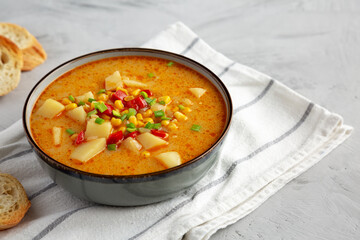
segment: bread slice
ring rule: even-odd
[[[45,51],[35,37],[31,34],[24,28],[15,24],[7,23],[0,23],[0,35],[5,36],[16,44],[21,50],[23,54],[23,59],[24,63],[22,69],[23,71],[27,71],[31,70],[42,63],[46,60],[47,56]]]
[[[27,212],[31,205],[30,201],[28,199],[24,189],[20,182],[12,176],[8,174],[0,173],[0,230],[8,229],[18,224],[24,216],[26,212]]]
[[[21,69],[23,65],[23,56],[21,50],[17,46],[17,45],[10,40],[5,37],[0,36],[0,97],[8,93],[17,87],[20,80]]]

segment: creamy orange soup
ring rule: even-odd
[[[43,151],[54,159],[70,167],[92,173],[112,175],[128,175],[141,174],[159,171],[184,163],[198,156],[212,146],[220,136],[224,128],[226,115],[225,105],[222,96],[215,87],[203,76],[183,65],[158,58],[137,56],[128,56],[104,59],[88,63],[78,67],[62,75],[47,87],[42,93],[35,104],[31,117],[31,129],[33,137],[38,145]]]

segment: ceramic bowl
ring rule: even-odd
[[[102,204],[120,206],[133,206],[149,204],[165,200],[174,197],[193,185],[202,178],[218,159],[219,150],[229,129],[232,116],[232,103],[229,92],[219,78],[207,68],[193,60],[180,55],[159,50],[139,48],[120,48],[100,51],[84,55],[71,60],[64,63],[52,70],[41,79],[34,87],[29,94],[24,105],[23,116],[23,124],[29,142],[34,150],[39,161],[42,167],[48,174],[52,178],[54,182],[78,197],[90,201]],[[86,63],[105,58],[117,57],[118,56],[148,56],[161,58],[180,63],[196,71],[206,77],[209,81],[213,83],[221,94],[225,102],[226,108],[226,120],[225,127],[219,139],[207,150],[199,156],[179,166],[162,171],[138,175],[107,175],[95,174],[82,171],[69,167],[55,160],[42,151],[33,138],[30,129],[30,115],[35,103],[39,96],[46,87],[60,76],[72,69]]]

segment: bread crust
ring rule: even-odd
[[[22,219],[30,207],[31,203],[28,199],[25,191],[23,187],[19,181],[15,178],[9,174],[0,173],[0,199],[0,204],[9,199],[13,200],[16,207],[4,205],[0,212],[0,230],[4,230],[13,227],[19,223]],[[6,200],[2,199],[6,197],[8,198]]]
[[[47,56],[46,52],[36,38],[24,28],[18,25],[10,23],[0,23],[0,34],[12,40],[21,50],[23,54],[23,59],[24,63],[23,64],[22,71],[28,71],[43,63],[46,60]],[[24,42],[20,44],[19,40],[14,35],[21,35],[20,40]]]
[[[23,65],[23,56],[22,52],[14,42],[3,36],[0,36],[0,96],[5,95],[17,87],[19,83],[20,79],[21,69]]]

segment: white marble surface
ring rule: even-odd
[[[21,117],[23,103],[29,91],[41,77],[54,67],[65,61],[82,54],[102,49],[131,46],[138,46],[173,22],[182,21],[213,47],[234,60],[262,71],[282,82],[313,101],[343,116],[347,124],[356,127],[353,135],[341,146],[304,174],[294,180],[247,217],[215,234],[211,240],[225,239],[360,239],[360,135],[357,129],[360,125],[360,1],[354,0],[295,0],[291,1],[281,0],[256,0],[192,1],[188,0],[176,1],[161,0],[121,1],[80,1],[0,0],[0,21],[16,23],[25,27],[38,38],[48,54],[48,60],[42,65],[31,71],[22,74],[20,86],[14,91],[0,99],[0,131]]]

